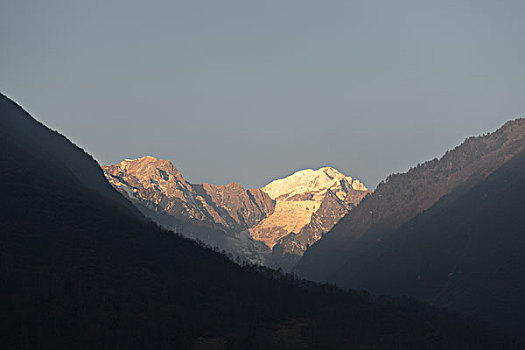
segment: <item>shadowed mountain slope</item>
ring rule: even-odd
[[[89,155],[62,135],[48,128],[33,118],[19,106],[0,93],[0,137],[11,144],[15,144],[20,151],[29,152],[34,158],[38,158],[48,174],[65,183],[70,183],[77,181],[83,186],[94,191],[98,194],[115,203],[124,210],[128,211],[139,218],[144,218],[137,209],[116,192],[105,179],[98,163]]]
[[[525,207],[525,151],[522,151],[489,176],[481,183],[466,191],[462,187],[445,196],[429,209],[404,225],[394,233],[380,242],[368,242],[374,248],[369,251],[365,261],[348,261],[341,271],[345,271],[349,265],[359,264],[361,269],[341,284],[348,287],[366,288],[374,293],[393,295],[409,295],[474,316],[478,316],[486,322],[518,334],[525,326],[525,256],[525,218],[523,214]],[[368,243],[364,240],[359,244],[364,247]]]
[[[306,254],[297,269],[300,275],[309,278],[334,282],[343,287],[364,288],[373,292],[400,295],[407,294],[481,318],[503,328],[516,330],[524,325],[522,297],[525,293],[525,259],[520,258],[520,252],[525,251],[524,221],[521,213],[525,207],[524,167],[523,163],[525,144],[525,120],[519,119],[507,123],[494,133],[470,139],[441,158],[421,165],[405,174],[391,176],[385,183],[380,184],[374,194],[348,215],[327,235]]]
[[[448,152],[440,159],[435,159],[418,166],[403,174],[394,174],[388,177],[385,182],[379,184],[373,195],[361,202],[359,206],[339,221],[332,230],[308,250],[301,260],[296,270],[300,275],[310,279],[335,282],[340,281],[337,272],[345,263],[353,244],[363,235],[380,239],[389,235],[402,225],[433,205],[442,197],[461,185],[465,190],[478,184],[494,171],[525,148],[523,136],[525,132],[525,119],[519,119],[507,123],[495,132],[482,136],[469,138],[463,144]]]

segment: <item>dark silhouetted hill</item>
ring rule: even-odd
[[[412,169],[408,173],[393,175],[380,185],[372,196],[365,200],[317,244],[310,249],[299,264],[297,271],[302,276],[320,281],[332,281],[343,287],[364,288],[374,293],[414,296],[476,316],[494,325],[516,330],[525,326],[524,305],[521,298],[525,293],[525,261],[518,252],[525,251],[525,223],[521,214],[525,207],[523,199],[525,195],[523,157],[525,146],[525,119],[519,119],[507,123],[496,132],[479,137],[467,139],[463,144],[442,157]]]
[[[361,261],[361,270],[342,283],[346,286],[366,288],[375,293],[394,295],[409,295],[474,316],[478,316],[486,322],[518,334],[525,328],[525,258],[525,218],[523,214],[525,207],[525,152],[520,152],[479,184],[466,191],[460,188],[445,196],[429,209],[417,216],[381,242],[368,242],[364,240],[360,244],[374,246],[365,262]]]
[[[4,142],[16,146],[19,151],[28,153],[35,159],[40,160],[40,167],[45,170],[49,177],[53,177],[56,181],[71,184],[78,182],[84,187],[93,191],[111,201],[138,218],[143,218],[142,214],[130,203],[121,196],[108,184],[98,163],[88,154],[59,133],[48,128],[33,118],[19,106],[4,95],[0,94],[0,136]]]

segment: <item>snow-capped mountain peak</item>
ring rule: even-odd
[[[320,239],[336,222],[363,199],[369,192],[361,182],[343,174],[335,168],[327,166],[317,169],[307,169],[298,171],[287,177],[272,181],[261,189],[276,202],[274,212],[249,230],[253,237],[266,243],[285,259],[295,256],[292,260],[301,256],[308,246]]]
[[[366,187],[359,182],[329,166],[318,169],[307,169],[298,171],[287,177],[273,181],[261,189],[244,189],[240,184],[232,183],[227,185],[195,184],[188,182],[169,160],[165,160],[150,156],[135,159],[126,159],[117,164],[103,167],[106,177],[111,184],[131,201],[154,219],[165,225],[165,215],[187,222],[204,224],[222,231],[226,234],[223,241],[200,235],[200,238],[207,237],[208,243],[213,242],[220,245],[227,250],[254,262],[269,261],[267,256],[273,246],[278,245],[277,254],[271,253],[274,266],[286,267],[280,263],[284,261],[279,252],[293,255],[293,259],[297,259],[306,249],[307,245],[313,244],[368,193]],[[243,240],[241,232],[261,242]]]
[[[315,194],[322,196],[329,190],[335,192],[338,197],[344,198],[348,189],[352,188],[359,191],[367,191],[367,188],[357,180],[353,180],[352,177],[346,176],[333,167],[326,166],[316,170],[310,169],[300,170],[285,178],[274,180],[262,188],[272,199],[281,199],[285,200],[292,197],[306,193]]]

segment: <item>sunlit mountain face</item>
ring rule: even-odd
[[[273,248],[274,257],[280,261],[283,266],[290,268],[306,250],[334,226],[337,222],[360,202],[370,192],[359,180],[348,177],[331,167],[324,167],[317,170],[310,169],[299,171],[285,178],[273,181],[262,188],[276,203],[274,213],[249,230],[254,238],[264,241],[267,245]]]
[[[168,228],[180,231],[189,237],[198,239],[210,245],[215,245],[251,262],[269,266],[290,269],[307,248],[318,240],[343,216],[356,205],[365,196],[370,193],[360,181],[345,176],[334,168],[326,167],[316,170],[310,169],[299,171],[285,178],[276,180],[260,189],[245,190],[240,184],[234,183],[226,185],[202,184],[192,184],[186,180],[170,161],[148,156],[133,160],[125,160],[115,165],[103,167],[107,179],[113,186],[147,215]],[[182,229],[180,222],[170,223],[166,221],[166,215],[193,224],[192,229]],[[199,232],[199,226],[216,229],[212,234]]]

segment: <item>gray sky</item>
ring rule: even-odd
[[[0,90],[15,100],[41,121],[63,133],[105,165],[147,154],[170,159],[189,181],[218,183],[239,182],[247,187],[257,187],[299,169],[331,165],[351,176],[362,179],[371,189],[391,172],[398,172],[443,153],[469,136],[493,130],[509,119],[525,115],[525,1],[397,1],[107,1],[30,1],[4,0],[0,2]]]

